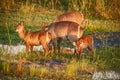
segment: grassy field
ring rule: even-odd
[[[11,55],[6,53],[6,50],[3,51],[1,47],[0,50],[0,79],[5,80],[35,80],[50,80],[48,79],[55,80],[91,80],[95,72],[98,72],[115,71],[116,73],[120,73],[120,48],[118,47],[113,47],[115,46],[107,47],[107,46],[103,48],[96,48],[96,52],[97,56],[95,61],[93,57],[92,53],[90,57],[88,59],[84,53],[82,59],[76,59],[76,58],[73,54],[61,53],[56,53],[52,56],[49,55],[46,57],[43,56],[43,52],[37,51],[31,53],[27,53],[23,51],[15,55]],[[0,12],[0,44],[5,44],[14,45],[23,44],[23,43],[16,32],[15,33],[16,22],[19,21],[24,21],[26,30],[29,31],[37,31],[42,29],[44,24],[45,23],[49,24],[59,15],[63,13],[64,13],[64,11],[40,7],[35,7],[37,6],[33,4],[29,5],[25,4],[27,5],[22,5],[16,12],[16,9],[12,11]],[[100,32],[100,33],[109,32],[111,33],[116,32],[120,32],[120,22],[119,20],[105,19],[93,18],[89,18],[85,17],[85,18],[89,23],[85,31],[85,34]],[[71,47],[71,45],[72,44],[63,42],[63,46],[67,46]],[[84,24],[81,26],[83,27],[86,25]],[[104,36],[99,36],[104,38]]]
[[[50,24],[56,17],[62,13],[62,12],[54,10],[55,11],[43,11],[42,13],[40,12],[32,13],[24,14],[20,12],[6,13],[0,13],[0,29],[1,27],[0,32],[0,43],[7,44],[15,44],[20,42],[20,40],[16,32],[15,31],[16,24],[17,20],[18,22],[20,21],[24,21],[25,25],[25,27],[27,30],[28,31],[37,31],[42,29],[44,24]],[[120,32],[120,27],[119,29],[120,24],[118,20],[97,20],[99,19],[94,20],[88,19],[84,19],[87,20],[89,23],[85,31],[85,33],[101,32]],[[86,25],[84,24],[81,26],[83,27]]]
[[[20,42],[20,39],[18,37],[16,31],[15,33],[16,22],[23,21],[24,21],[25,25],[25,27],[27,30],[28,31],[36,31],[42,29],[42,28],[44,24],[44,23],[49,24],[59,15],[65,12],[61,10],[51,9],[44,7],[46,8],[33,4],[28,4],[29,0],[28,1],[28,3],[26,0],[26,4],[24,4],[20,5],[20,4],[15,6],[15,8],[10,8],[10,11],[6,10],[7,8],[6,9],[5,7],[5,12],[2,12],[1,10],[0,15],[0,43],[7,44],[15,44]],[[91,17],[93,18],[85,17],[85,21],[87,20],[89,23],[85,31],[85,33],[100,32],[120,32],[120,30],[119,25],[120,27],[119,19],[113,19],[115,20],[109,19],[102,19]],[[85,24],[83,24],[82,26],[83,28]],[[85,14],[84,16],[89,16]],[[10,7],[10,5],[7,6]]]
[[[45,79],[51,79],[56,80],[60,79],[64,80],[69,79],[67,80],[72,79],[74,80],[79,79],[86,79],[91,80],[94,73],[95,72],[116,71],[114,72],[120,73],[120,57],[119,59],[120,53],[119,55],[120,50],[119,48],[109,47],[108,48],[98,49],[96,49],[97,56],[96,60],[93,59],[93,55],[91,54],[90,58],[87,58],[85,54],[84,55],[82,58],[83,59],[76,59],[76,58],[73,54],[57,53],[52,56],[48,55],[47,57],[44,57],[42,52],[34,52],[30,53],[22,52],[16,55],[12,55],[0,52],[0,60],[1,58],[0,65],[0,76],[1,78],[6,80],[7,79],[12,80],[21,79],[30,80],[34,79],[39,80],[40,78],[44,80]]]

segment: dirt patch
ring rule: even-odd
[[[92,34],[94,37],[94,42],[95,48],[100,48],[108,46],[112,46],[111,47],[113,46],[116,47],[120,47],[120,32],[109,33],[109,32],[102,33],[96,32],[97,33],[92,33]]]

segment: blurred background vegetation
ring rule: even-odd
[[[108,19],[115,19],[120,20],[120,0],[0,0],[0,12],[15,12],[21,10],[24,12],[22,13],[32,12],[36,11],[34,10],[40,11],[42,10],[37,8],[39,7],[46,8],[49,10],[50,9],[63,11],[64,12],[73,10],[77,10],[81,11],[84,15],[85,17],[90,18]]]

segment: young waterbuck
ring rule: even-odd
[[[58,52],[60,52],[60,44],[61,40],[67,40],[71,42],[74,42],[78,40],[78,38],[79,38],[83,35],[84,29],[77,23],[69,21],[63,21],[59,22],[52,23],[48,26],[48,30],[47,31],[51,34],[53,45],[54,43],[54,53],[56,51],[55,47],[56,47],[55,45],[57,42],[58,46],[57,44]]]
[[[26,46],[26,51],[29,51],[29,48],[32,52],[33,51],[33,47],[36,46],[40,45],[40,43],[43,47],[44,49],[45,57],[47,54],[49,49],[49,45],[48,42],[50,42],[51,35],[49,34],[51,33],[49,33],[44,30],[42,30],[34,32],[27,32],[24,26],[24,23],[22,22],[18,23],[17,22],[16,32],[18,32],[19,37],[25,42]]]
[[[80,25],[81,25],[84,19],[84,17],[82,13],[78,11],[69,11],[71,12],[67,12],[63,14],[62,14],[56,18],[53,22],[67,21],[70,21],[78,23]]]
[[[82,55],[83,48],[84,49],[86,49],[88,53],[89,56],[91,50],[94,54],[94,59],[96,56],[96,54],[94,48],[94,44],[93,37],[89,35],[84,35],[86,36],[82,36],[81,39],[80,37],[78,41],[77,39],[77,41],[72,44],[74,44],[76,48],[75,49],[75,54],[77,54],[77,57],[81,57]]]

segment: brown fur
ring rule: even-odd
[[[78,23],[80,25],[81,25],[84,19],[84,17],[82,13],[78,11],[70,11],[72,12],[67,12],[63,14],[62,14],[55,19],[54,22],[66,21],[70,21]]]
[[[41,44],[43,46],[45,54],[45,57],[47,55],[49,48],[46,41],[46,35],[48,38],[48,42],[49,42],[51,37],[50,33],[48,33],[48,36],[47,36],[47,32],[44,30],[42,30],[34,32],[27,32],[24,27],[23,23],[21,22],[22,23],[18,23],[16,28],[16,32],[18,32],[19,37],[25,42],[26,46],[26,51],[29,51],[29,48],[32,52],[33,51],[33,47],[36,46],[40,45]]]
[[[59,53],[60,51],[60,44],[62,40],[67,40],[71,42],[75,42],[76,41],[83,35],[84,29],[85,28],[83,28],[77,23],[69,21],[63,21],[59,22],[52,23],[48,26],[48,30],[47,31],[51,34],[52,38],[53,46],[54,44],[54,52],[56,52],[56,45]]]
[[[89,54],[91,50],[94,54],[94,59],[96,56],[96,54],[94,48],[94,44],[93,37],[89,35],[86,35],[80,38],[79,39],[75,44],[76,48],[75,53],[77,53],[77,57],[81,57],[82,55],[83,48],[84,49],[86,49]],[[78,55],[78,53],[79,53],[79,54]]]

